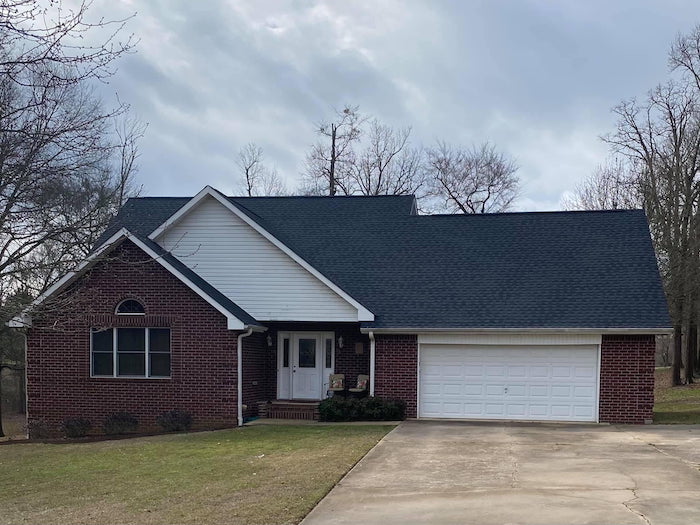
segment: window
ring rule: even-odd
[[[299,347],[298,352],[298,366],[301,368],[316,368],[316,339],[300,338],[298,342]]]
[[[289,352],[290,344],[289,338],[284,338],[283,341],[283,362],[282,366],[285,368],[289,368]]]
[[[103,377],[139,377],[166,378],[170,377],[171,353],[170,328],[110,328],[105,330],[93,329],[91,335],[92,351],[92,376]]]
[[[132,299],[126,299],[119,303],[116,309],[116,315],[145,315],[145,310],[143,305],[139,301]]]
[[[332,369],[333,367],[332,359],[333,355],[332,354],[333,340],[329,338],[326,338],[325,343],[325,368]]]

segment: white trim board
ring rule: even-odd
[[[418,344],[449,344],[472,345],[588,345],[601,345],[602,334],[572,334],[568,333],[552,334],[516,333],[506,333],[481,334],[477,333],[459,333],[455,334],[441,333],[418,334]]]
[[[186,204],[149,235],[149,239],[156,241],[164,232],[181,220],[188,214],[201,202],[208,197],[212,197],[237,217],[270,242],[336,294],[357,310],[357,322],[374,321],[374,314],[317,270],[304,259],[270,233],[232,203],[220,192],[210,186],[206,186]]]
[[[163,258],[125,228],[122,228],[106,241],[83,261],[72,271],[65,275],[45,292],[34,300],[29,306],[28,311],[40,304],[52,295],[69,284],[83,273],[89,266],[93,264],[107,251],[114,248],[124,241],[128,239],[172,274],[218,311],[226,317],[228,330],[243,330],[248,326],[213,299],[194,283],[188,279]],[[31,317],[24,312],[11,320],[7,325],[17,328],[31,326]],[[261,326],[259,330],[264,330]]]

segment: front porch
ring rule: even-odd
[[[356,387],[358,375],[369,375],[370,363],[370,347],[368,335],[360,333],[359,323],[265,323],[269,330],[263,334],[246,339],[244,343],[243,367],[245,416],[287,419],[318,420],[318,403],[329,396],[331,374],[344,374],[346,387]]]

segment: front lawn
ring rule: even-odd
[[[0,446],[0,522],[4,524],[99,524],[181,524],[192,523],[263,524],[298,523],[347,471],[393,427],[385,425],[359,426],[331,425],[261,425],[232,430],[73,444],[16,444]]]
[[[667,424],[677,423],[690,424],[700,424],[700,384],[695,384],[672,387],[670,377],[670,368],[657,368],[655,376],[655,392],[654,423]]]

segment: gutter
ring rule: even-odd
[[[375,357],[376,353],[375,340],[373,331],[369,331],[370,349],[370,380],[369,378],[370,388],[369,394],[372,398],[375,394]]]
[[[242,380],[242,350],[243,338],[250,336],[253,332],[253,328],[249,327],[246,332],[239,334],[237,338],[237,416],[238,426],[243,426],[243,420],[242,385],[243,385]]]
[[[429,333],[466,333],[479,334],[502,333],[527,333],[550,334],[564,333],[575,334],[636,334],[640,335],[647,334],[656,335],[669,334],[673,334],[673,329],[668,327],[646,328],[612,328],[608,327],[604,328],[576,328],[572,327],[568,328],[461,328],[457,327],[449,328],[406,327],[404,328],[360,328],[361,333],[384,334],[406,334]]]

